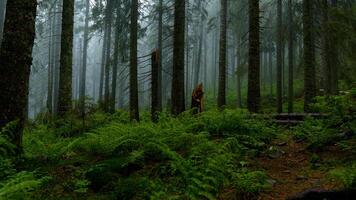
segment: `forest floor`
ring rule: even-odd
[[[273,153],[266,153],[262,156],[256,159],[253,165],[260,170],[264,170],[269,177],[272,188],[268,191],[261,194],[258,199],[265,200],[272,200],[285,199],[296,195],[310,189],[319,189],[323,190],[336,189],[342,186],[328,177],[328,163],[333,163],[341,158],[345,158],[348,156],[343,152],[339,151],[337,146],[328,147],[321,152],[313,153],[307,150],[307,145],[300,141],[296,141],[291,138],[286,139],[278,139],[273,142],[271,147],[275,148]]]

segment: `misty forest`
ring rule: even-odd
[[[0,200],[52,199],[185,200],[272,200],[276,199],[335,200],[356,200],[356,0],[0,0]]]

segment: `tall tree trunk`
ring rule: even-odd
[[[331,34],[330,33],[329,48],[329,52],[330,56],[328,58],[330,59],[329,63],[330,75],[331,83],[330,92],[332,95],[336,95],[339,94],[339,90],[338,81],[339,80],[338,73],[339,61],[338,63],[339,55],[336,44],[333,42],[336,41],[335,35]],[[337,0],[331,0],[331,4],[332,8],[336,9],[337,7]],[[330,16],[330,19],[334,21],[333,16]]]
[[[185,97],[184,78],[185,74],[184,69],[184,65],[185,35],[185,20],[186,22],[185,13],[185,8],[186,0],[175,0],[174,21],[174,35],[173,66],[173,74],[172,87],[171,96],[172,106],[171,110],[173,115],[178,115],[185,111]]]
[[[288,113],[292,113],[293,111],[294,91],[293,83],[294,75],[294,32],[293,25],[294,27],[293,18],[293,7],[292,0],[288,0],[288,4],[289,24],[289,38],[288,51],[289,71],[289,75],[288,94]]]
[[[208,50],[207,43],[207,34],[206,34],[202,36],[204,37],[203,41],[204,45],[203,47],[204,51],[204,55],[203,59],[204,63],[203,64],[204,68],[203,68],[204,70],[203,77],[204,75],[203,79],[204,85],[207,90],[209,88],[208,83],[208,67],[207,62],[208,64],[207,57],[208,59],[207,54]],[[207,31],[205,26],[204,31]]]
[[[104,104],[104,108],[105,112],[109,112],[110,98],[110,86],[109,79],[110,81],[109,74],[110,76],[111,58],[111,43],[112,23],[112,14],[113,0],[108,0],[108,2],[106,10],[106,14],[107,32],[107,38],[108,42],[106,48],[106,55],[105,74],[105,80]]]
[[[260,38],[259,31],[260,33],[259,16],[259,0],[250,0],[249,3],[249,57],[248,80],[248,110],[255,113],[259,112],[260,106],[260,48]]]
[[[227,65],[226,59],[227,39],[227,0],[221,0],[221,22],[220,27],[221,25],[220,34],[220,41],[219,62],[219,79],[218,98],[218,107],[221,108],[226,105],[226,63]]]
[[[282,31],[282,0],[277,0],[277,111],[278,113],[282,113],[283,112],[283,108],[282,89],[282,58],[283,44],[282,39],[283,35]]]
[[[103,108],[104,99],[103,95],[104,85],[104,76],[105,66],[107,61],[106,60],[106,55],[107,45],[109,41],[108,42],[108,38],[107,23],[104,23],[104,34],[103,38],[102,55],[101,59],[100,74],[99,92],[99,103],[101,108]]]
[[[157,103],[157,107],[159,112],[163,111],[162,110],[162,59],[163,38],[163,0],[159,0],[159,9],[158,14],[159,12],[158,21],[158,52],[159,56],[158,63],[158,83],[157,89],[158,87],[158,92],[157,97],[158,95]]]
[[[10,0],[7,4],[2,45],[0,49],[0,69],[1,73],[0,84],[0,128],[10,122],[17,121],[13,134],[10,138],[17,147],[17,152],[22,153],[22,134],[27,114],[27,110],[29,87],[30,70],[32,62],[32,52],[35,36],[35,24],[37,1],[35,0]],[[17,23],[19,22],[27,22],[25,23]]]
[[[274,98],[273,97],[273,48],[274,50],[273,46],[274,46],[272,42],[270,42],[269,45],[269,72],[270,88],[270,99]]]
[[[138,65],[137,60],[137,55],[138,23],[138,0],[132,0],[131,4],[131,23],[130,46],[130,50],[131,48],[130,55],[130,116],[131,120],[134,120],[139,121],[139,113],[138,90],[137,69]]]
[[[117,81],[118,61],[119,57],[120,45],[121,36],[120,38],[121,21],[120,16],[121,18],[120,11],[121,0],[117,2],[116,9],[116,24],[115,35],[114,54],[113,66],[112,79],[112,83],[110,105],[110,112],[113,113],[115,112],[116,106],[116,97]]]
[[[322,53],[323,61],[325,76],[324,75],[325,81],[325,91],[327,95],[338,95],[338,61],[337,63],[338,58],[337,49],[335,45],[335,41],[337,40],[331,31],[329,27],[330,25],[331,17],[329,14],[330,10],[327,0],[322,0],[322,13],[323,11],[322,22],[323,27],[322,30]],[[338,1],[334,0],[330,2],[332,7],[336,7]]]
[[[55,115],[59,114],[58,113],[58,110],[59,82],[60,65],[58,59],[59,61],[60,53],[60,43],[61,37],[60,39],[61,29],[61,6],[59,6],[60,1],[56,6],[55,4],[56,10],[54,16],[54,23],[53,42],[52,40],[53,46],[53,53],[52,62],[54,67],[53,72],[53,77],[54,75],[53,82],[53,110]]]
[[[53,32],[54,18],[55,14],[54,13],[52,17],[52,9],[49,10],[48,19],[49,32],[48,45],[48,76],[47,95],[47,110],[49,114],[52,114],[53,110],[53,66],[52,59],[53,55],[52,48],[53,50],[53,45],[52,41],[54,36],[53,37]]]
[[[242,108],[242,102],[241,85],[242,81],[241,80],[241,75],[242,59],[241,52],[240,37],[237,41],[236,51],[237,57],[237,62],[236,75],[237,93],[237,104],[238,108]]]
[[[303,0],[303,18],[304,52],[304,109],[306,113],[311,111],[310,105],[313,103],[313,99],[316,95],[316,91],[315,68],[315,47],[313,33],[313,1]]]
[[[81,110],[83,117],[85,113],[85,106],[86,86],[86,78],[87,58],[88,51],[89,35],[89,18],[90,4],[90,0],[86,0],[85,20],[84,35],[83,53],[82,68],[81,74],[82,74],[81,78],[80,89],[80,96],[79,98],[81,102]]]
[[[1,46],[3,36],[4,20],[5,20],[6,4],[7,0],[2,0],[0,3],[0,48]]]
[[[265,51],[262,53],[263,57],[262,55],[263,59],[263,64],[261,65],[262,67],[262,72],[261,72],[262,74],[261,79],[262,77],[263,91],[264,92],[265,92],[267,88],[267,81],[266,81],[268,65],[267,66],[268,61],[267,56],[267,51]]]
[[[158,68],[159,62],[159,55],[158,51],[154,51],[151,56],[151,64],[152,66],[151,73],[152,74],[151,79],[151,118],[153,122],[157,122],[158,118],[159,109],[158,106],[158,98],[159,100],[158,91],[158,74],[159,66]]]
[[[189,86],[190,80],[189,74],[190,66],[189,67],[190,59],[190,45],[189,36],[190,38],[189,31],[189,20],[187,20],[185,24],[185,42],[186,50],[185,55],[186,53],[185,62],[186,62],[185,65],[185,92],[186,98],[185,103],[188,104],[188,102],[190,94],[190,90]],[[190,9],[189,4],[189,3],[187,5],[186,11],[186,15],[187,17]]]
[[[62,26],[61,47],[60,66],[59,89],[58,112],[59,115],[62,116],[72,108],[72,59],[73,37],[74,10],[74,0],[63,0],[63,4],[62,9],[63,7],[62,18]]]
[[[197,54],[197,61],[195,70],[194,75],[195,73],[194,82],[194,87],[199,84],[199,79],[201,68],[202,55],[203,39],[203,31],[204,26],[203,25],[204,15],[202,9],[202,3],[203,2],[199,1],[198,10],[199,10],[201,17],[200,15],[199,32],[199,36]]]
[[[217,48],[218,50],[218,29],[217,27],[215,32],[214,30],[215,35],[214,33],[213,41],[214,45],[213,52],[214,53],[213,56],[214,59],[213,64],[213,81],[214,79],[213,88],[213,93],[214,97],[216,97],[217,91],[217,86],[216,82],[220,82],[215,80],[219,79],[218,78],[217,73],[218,75],[218,54]]]

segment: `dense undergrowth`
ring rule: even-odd
[[[100,113],[95,113],[86,120],[85,132],[81,131],[82,124],[80,119],[73,119],[61,123],[61,129],[52,124],[34,123],[29,125],[24,136],[24,157],[16,160],[7,159],[13,148],[2,136],[1,140],[3,145],[0,169],[2,168],[0,197],[11,199],[50,199],[72,197],[83,199],[91,198],[96,199],[215,199],[223,187],[234,187],[238,192],[252,195],[268,188],[266,177],[262,172],[250,171],[246,166],[248,158],[256,155],[264,149],[274,136],[276,132],[272,124],[266,121],[248,118],[244,111],[227,110],[223,112],[210,111],[198,116],[192,116],[188,111],[176,119],[162,114],[158,123],[153,125],[147,116],[141,123],[131,123],[128,119],[128,115],[124,112],[118,112],[113,115],[107,115]]]
[[[285,131],[278,129],[270,120],[249,115],[246,111],[225,109],[225,111],[210,110],[200,115],[194,116],[188,111],[175,119],[162,112],[158,123],[151,123],[148,113],[143,113],[141,123],[130,122],[128,113],[120,111],[110,115],[99,112],[91,112],[84,120],[73,115],[61,120],[49,120],[45,117],[40,117],[27,125],[23,139],[24,153],[21,157],[15,157],[15,147],[10,143],[12,123],[0,132],[0,199],[216,199],[225,188],[233,189],[238,195],[253,199],[261,192],[270,188],[267,175],[262,171],[253,171],[248,162],[270,147],[270,142]],[[308,119],[302,124],[292,129],[292,134],[296,140],[304,141],[312,152],[318,152],[331,145],[335,145],[343,151],[356,156],[355,117],[355,91],[351,91],[341,96],[320,98],[315,105],[315,110],[326,115],[320,119]],[[337,180],[346,187],[355,187],[356,179],[355,158],[330,167],[329,178]]]

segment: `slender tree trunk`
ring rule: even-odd
[[[159,76],[158,78],[159,69],[158,64],[159,66],[159,55],[158,51],[154,51],[151,56],[152,73],[151,80],[151,105],[151,118],[153,122],[157,122],[158,118],[159,109],[158,106],[158,98],[159,100],[158,92],[159,88],[158,87],[158,82]]]
[[[59,88],[58,112],[59,116],[64,116],[72,107],[72,59],[73,37],[74,10],[74,0],[63,0],[62,28],[61,45],[60,67]]]
[[[190,94],[190,90],[189,86],[190,80],[189,72],[190,68],[189,64],[190,62],[190,43],[189,39],[190,35],[189,34],[189,20],[187,20],[185,24],[185,30],[186,34],[185,39],[186,53],[185,51],[186,56],[185,65],[185,88],[186,98],[185,103],[188,104],[188,102]],[[187,17],[190,9],[189,6],[189,2],[187,5],[186,11],[186,15]]]
[[[248,80],[248,110],[255,113],[259,112],[260,106],[260,48],[260,38],[259,31],[260,33],[259,16],[259,0],[250,0],[249,3],[249,57]]]
[[[323,4],[322,9],[323,13],[322,20],[323,29],[322,27],[322,53],[323,61],[325,76],[324,75],[325,81],[325,90],[327,95],[338,95],[338,64],[337,59],[338,61],[338,56],[337,49],[335,43],[337,40],[333,35],[329,27],[330,26],[331,16],[329,16],[330,9],[327,0],[323,0],[322,3]],[[332,7],[336,7],[337,0],[332,0],[331,5]]]
[[[207,54],[208,50],[207,43],[207,34],[205,34],[204,38],[203,42],[204,40],[204,48],[203,46],[204,52],[204,60],[203,58],[204,64],[203,63],[204,68],[204,85],[207,90],[209,88],[208,83],[208,67]],[[205,26],[205,30],[203,31],[207,31]]]
[[[86,86],[86,78],[87,58],[88,51],[89,35],[89,20],[90,4],[90,0],[86,0],[85,20],[84,35],[83,53],[82,68],[81,75],[82,73],[80,88],[80,96],[79,98],[81,102],[81,110],[83,117],[85,114],[85,106]]]
[[[221,108],[226,105],[226,63],[227,65],[226,60],[227,38],[227,0],[221,0],[221,18],[220,41],[219,62],[219,78],[218,99],[218,107]]]
[[[172,89],[171,93],[172,97],[172,107],[171,111],[173,115],[178,115],[185,111],[185,103],[184,78],[185,74],[184,69],[184,65],[185,35],[185,20],[186,22],[185,13],[185,8],[186,0],[175,0],[174,21],[174,44],[173,57],[173,72]]]
[[[163,0],[159,0],[159,9],[158,14],[159,12],[158,21],[158,58],[159,56],[158,63],[158,83],[157,89],[158,87],[158,92],[157,97],[158,95],[157,103],[158,111],[161,112],[162,110],[162,59],[163,61],[162,57],[163,39]]]
[[[270,97],[272,100],[273,96],[273,44],[274,43],[270,42],[269,47],[269,72],[270,88]]]
[[[61,10],[59,5],[57,3],[54,16],[54,23],[53,42],[52,40],[53,46],[53,53],[52,62],[54,67],[53,72],[53,77],[54,75],[53,82],[53,110],[55,115],[59,114],[58,113],[58,109],[59,83],[59,78],[60,66],[59,62],[60,52],[60,43],[61,37],[60,39],[61,29]]]
[[[214,97],[216,97],[217,91],[217,86],[216,82],[219,82],[215,80],[219,79],[218,78],[217,73],[218,75],[218,58],[217,60],[218,54],[217,56],[218,52],[217,50],[218,48],[218,29],[217,27],[214,35],[213,43],[214,41],[214,46],[213,50],[214,54],[213,56],[214,60],[213,65],[213,81],[214,79],[213,87],[213,91]]]
[[[73,87],[73,97],[75,100],[79,100],[75,106],[77,106],[81,111],[81,106],[80,91],[83,86],[82,85],[83,81],[82,83],[83,73],[82,75],[83,67],[83,61],[82,63],[83,55],[83,38],[82,38],[79,36],[77,40],[79,42],[73,46],[78,46],[76,55],[73,56],[73,58],[76,58],[73,64],[73,66],[76,66],[76,71],[72,74],[74,74],[73,79],[73,84],[76,84]]]
[[[121,25],[120,14],[120,10],[121,0],[117,2],[116,9],[116,24],[115,35],[114,54],[113,66],[112,79],[112,87],[110,103],[110,112],[113,113],[115,112],[116,106],[116,97],[117,79],[118,63],[120,47],[120,38],[121,40],[120,33]]]
[[[283,111],[282,86],[282,75],[283,77],[282,70],[282,56],[283,44],[282,39],[283,35],[282,30],[282,0],[277,0],[277,111],[278,113],[282,113]]]
[[[197,57],[197,61],[195,74],[194,81],[194,87],[199,84],[199,79],[201,68],[202,55],[203,39],[203,23],[204,15],[202,12],[202,3],[203,2],[199,1],[199,11],[201,16],[200,19],[199,34],[198,47],[197,52],[198,50]]]
[[[294,91],[293,83],[294,75],[294,41],[293,16],[293,5],[292,0],[288,0],[289,27],[289,42],[288,46],[289,70],[289,75],[288,94],[288,113],[292,113],[293,111]]]
[[[2,0],[0,3],[0,46],[1,48],[1,44],[3,36],[4,20],[5,20],[6,4],[7,0]]]
[[[237,63],[236,74],[237,92],[237,104],[238,108],[242,108],[242,102],[241,85],[241,72],[242,62],[241,50],[240,39],[238,39],[236,50],[237,52]]]
[[[105,80],[104,104],[104,108],[105,112],[109,112],[110,100],[110,82],[109,84],[110,77],[111,57],[111,43],[112,23],[112,14],[113,0],[108,0],[107,8],[106,13],[107,33],[107,38],[108,42],[106,47],[107,47],[106,51],[106,55],[105,74]]]
[[[313,103],[313,99],[316,95],[315,69],[315,50],[313,32],[313,1],[303,0],[303,24],[304,46],[304,109],[306,113],[311,111],[310,105]]]
[[[27,114],[30,72],[32,61],[32,52],[35,36],[35,24],[37,1],[35,0],[12,0],[7,3],[6,10],[6,18],[4,26],[3,44],[0,49],[0,69],[1,73],[0,84],[0,128],[11,122],[16,121],[17,123],[14,129],[13,135],[9,136],[17,148],[17,153],[22,153],[22,134]],[[19,22],[27,22],[25,23],[17,23]]]
[[[99,103],[101,108],[102,108],[104,101],[103,95],[104,85],[104,76],[105,66],[107,61],[106,60],[106,55],[107,45],[109,41],[108,40],[108,36],[107,38],[108,33],[107,28],[107,23],[104,23],[104,34],[103,38],[102,55],[101,60],[100,75],[99,92]]]
[[[268,52],[266,51],[264,51],[263,54],[263,63],[262,68],[263,76],[262,74],[263,84],[263,91],[265,92],[267,89],[267,77],[268,61],[268,54],[267,56]]]
[[[130,54],[130,116],[131,120],[134,120],[139,121],[139,113],[138,90],[137,69],[138,65],[137,60],[137,55],[138,23],[138,0],[132,0],[131,3],[131,24],[130,45],[131,49]]]
[[[52,27],[53,29],[54,19],[53,21],[54,15],[52,17],[52,10],[49,10],[48,19],[49,34],[48,43],[48,76],[47,95],[47,110],[49,114],[52,114],[53,110],[53,74],[52,51],[52,47],[53,43],[52,42],[53,34]]]
[[[338,71],[339,64],[338,60],[339,58],[339,54],[337,48],[337,47],[334,42],[338,38],[333,38],[336,36],[332,34],[330,34],[329,47],[329,52],[330,56],[328,58],[330,59],[329,63],[330,75],[331,83],[330,92],[332,95],[336,95],[339,94],[339,88],[338,84],[339,76],[338,77],[339,69]],[[337,0],[331,0],[331,4],[332,8],[336,9],[337,7]],[[330,16],[330,19],[334,21],[333,16]]]

